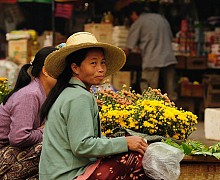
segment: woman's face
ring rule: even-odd
[[[50,76],[48,74],[46,71],[44,66],[43,65],[42,71],[39,78],[40,78],[40,79],[43,84],[46,94],[47,96],[49,92],[53,87],[54,87],[57,81],[57,80]]]
[[[106,69],[105,58],[102,50],[98,49],[92,49],[87,53],[86,57],[82,62],[80,66],[76,66],[73,62],[72,67],[73,72],[75,72],[77,78],[79,78],[86,86],[89,90],[92,85],[99,85],[104,78],[105,77]]]

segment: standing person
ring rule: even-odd
[[[18,75],[14,89],[5,98],[0,106],[0,179],[6,180],[7,179],[25,179],[38,174],[38,165],[42,142],[43,129],[44,125],[40,125],[40,108],[49,92],[56,82],[56,80],[47,74],[44,69],[44,61],[48,54],[58,49],[51,47],[45,47],[38,51],[32,63],[23,65]]]
[[[42,150],[39,167],[39,174],[40,180],[70,180],[75,179],[79,180],[92,179],[98,179],[102,180],[113,179],[147,179],[142,166],[142,157],[147,147],[145,140],[137,136],[120,137],[107,139],[101,136],[98,107],[95,97],[91,94],[90,89],[92,85],[99,85],[105,77],[121,69],[125,62],[125,52],[119,48],[109,44],[98,42],[93,34],[86,32],[79,32],[72,35],[67,39],[66,46],[48,56],[45,62],[45,67],[48,74],[57,79],[57,83],[50,93],[42,107],[41,115],[41,119],[47,118],[45,125]]]
[[[175,90],[175,65],[177,62],[172,49],[172,34],[170,26],[168,21],[161,15],[157,13],[151,13],[144,11],[144,6],[139,2],[135,2],[128,5],[128,13],[133,23],[132,24],[129,30],[125,52],[128,54],[130,50],[138,48],[140,50],[142,57],[142,69],[141,82],[140,86],[142,92],[149,86],[153,88],[158,88],[159,76],[163,77],[163,89],[169,96],[170,100],[175,100],[177,97]]]

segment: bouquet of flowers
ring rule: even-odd
[[[195,125],[197,124],[197,116],[190,111],[186,111],[181,108],[178,109],[173,102],[172,103],[166,94],[162,94],[159,89],[155,89],[149,88],[142,94],[134,93],[136,92],[131,90],[127,90],[126,91],[124,87],[122,90],[116,92],[112,90],[106,89],[100,89],[94,92],[93,92],[97,99],[99,105],[101,122],[102,133],[107,136],[112,134],[114,129],[117,128],[129,129],[137,132],[152,135],[158,135],[169,138],[173,138],[179,140],[184,140],[196,129]]]
[[[0,78],[0,103],[1,103],[6,95],[11,91],[9,87],[9,85],[7,79],[8,78]]]

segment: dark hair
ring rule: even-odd
[[[51,107],[63,90],[67,87],[72,87],[69,83],[70,78],[71,80],[72,74],[71,64],[74,63],[78,66],[80,66],[83,61],[86,57],[87,53],[92,49],[96,49],[96,47],[90,47],[92,48],[87,48],[81,49],[70,54],[66,57],[66,66],[62,73],[61,73],[57,79],[57,82],[48,95],[48,96],[42,106],[40,115],[41,123],[44,121],[48,114]],[[101,49],[103,50],[102,47]]]
[[[127,7],[127,15],[130,16],[131,15],[133,11],[137,13],[137,15],[140,15],[143,11],[144,13],[144,7],[142,2],[132,2],[134,3],[130,3]]]
[[[7,101],[11,96],[13,94],[30,83],[31,82],[31,78],[27,71],[30,66],[32,66],[31,75],[34,77],[39,77],[41,70],[42,72],[42,67],[44,66],[44,62],[47,56],[52,52],[56,50],[57,50],[57,48],[51,47],[44,47],[37,52],[33,61],[32,64],[26,64],[22,66],[21,70],[20,70],[17,78],[16,83],[12,91],[5,97],[3,101],[3,105],[5,105]]]
[[[129,18],[130,16],[132,13],[132,12],[136,12],[138,16],[143,13],[145,12],[146,13],[150,13],[148,12],[154,13],[158,13],[159,9],[158,11],[159,7],[159,3],[158,1],[152,2],[147,2],[135,1],[137,2],[133,2],[128,5],[126,10],[127,10],[126,16],[127,15]]]

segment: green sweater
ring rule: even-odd
[[[86,167],[93,163],[100,157],[116,154],[128,151],[127,145],[125,137],[112,138],[108,139],[103,137],[101,138],[98,137],[98,108],[95,97],[91,93],[80,86],[86,87],[82,82],[73,78],[70,81],[71,84],[79,84],[74,87],[76,88],[70,87],[66,88],[59,96],[49,111],[48,118],[45,125],[43,139],[43,146],[40,159],[39,172],[40,180],[71,180],[77,176],[83,174]]]

